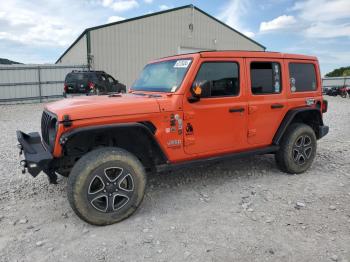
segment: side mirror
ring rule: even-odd
[[[202,82],[195,82],[191,88],[191,95],[188,99],[189,102],[192,103],[196,102],[200,100],[200,98],[202,98],[210,96],[211,90],[211,81],[206,81]]]

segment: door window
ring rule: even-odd
[[[114,83],[114,79],[110,76],[108,76],[108,81],[111,85],[112,84]]]
[[[106,77],[103,75],[100,76],[101,81],[105,82],[106,81]]]
[[[197,74],[194,84],[208,85],[208,88],[205,88],[206,92],[203,92],[201,96],[203,98],[227,96],[237,96],[239,93],[239,68],[238,63],[234,62],[203,62]]]
[[[281,75],[280,64],[275,62],[252,62],[250,65],[251,87],[251,90],[254,95],[275,94],[280,93],[282,88],[281,85]]]

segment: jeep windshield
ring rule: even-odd
[[[182,82],[191,64],[192,59],[176,59],[153,63],[146,65],[139,77],[134,83],[131,90],[153,91],[164,92],[175,92]]]

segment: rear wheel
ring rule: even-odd
[[[92,151],[84,156],[76,163],[71,172],[68,179],[68,197],[70,205],[77,215],[88,223],[96,225],[106,225],[118,222],[128,217],[135,211],[142,201],[146,183],[146,176],[143,166],[137,158],[125,150],[118,148],[102,148]]]
[[[313,129],[308,125],[299,123],[295,123],[290,126],[287,130],[282,140],[280,145],[280,149],[276,152],[275,156],[276,162],[278,166],[282,171],[293,174],[298,174],[306,171],[311,165],[315,157],[317,144],[316,136]]]

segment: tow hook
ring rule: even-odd
[[[21,168],[22,166],[22,171],[21,169],[22,174],[25,174],[26,172],[27,162],[25,160],[21,160],[20,163]]]
[[[23,146],[21,144],[17,144],[17,148],[21,151],[19,151],[19,155],[22,155],[23,153]]]

